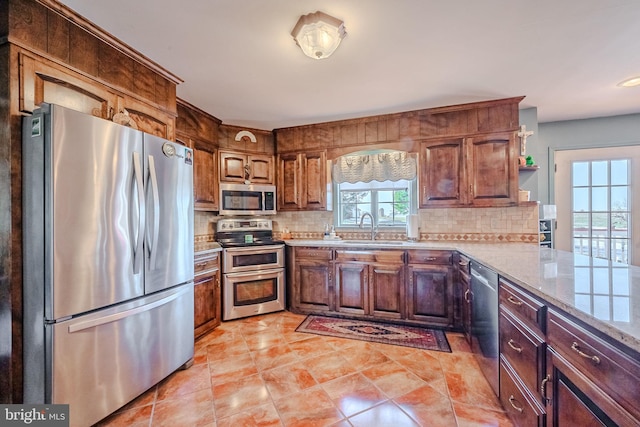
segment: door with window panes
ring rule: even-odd
[[[615,148],[557,151],[556,155],[555,197],[558,215],[556,238],[556,248],[625,264],[640,265],[638,242],[638,225],[633,220],[633,212],[640,212],[638,200],[634,200],[634,183],[639,182],[639,173],[637,165],[640,158],[640,147]]]

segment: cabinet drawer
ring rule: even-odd
[[[439,265],[452,263],[452,251],[432,250],[407,250],[409,264],[439,264]]]
[[[404,264],[404,251],[392,250],[387,251],[379,250],[336,250],[336,261],[349,261],[374,262],[383,263]]]
[[[314,248],[296,248],[295,253],[297,258],[309,258],[317,260],[332,260],[332,249]]]
[[[549,310],[548,329],[548,341],[550,346],[575,366],[577,370],[612,397],[615,401],[637,418],[640,418],[640,407],[638,407],[638,396],[640,396],[640,355],[629,349],[629,354],[624,353],[574,321],[552,310]]]
[[[200,255],[196,254],[194,257],[194,275],[197,276],[204,273],[219,269],[219,262],[220,252],[213,252]]]
[[[535,334],[515,318],[507,312],[501,309],[499,322],[500,338],[500,351],[509,362],[524,384],[528,387],[532,394],[537,395],[538,386],[542,378],[541,374],[544,370],[543,362],[545,357],[545,352],[546,346],[543,339]]]
[[[500,360],[500,400],[505,410],[515,425],[524,427],[537,426],[544,426],[545,411],[522,386],[522,384],[517,380],[517,376],[509,365],[505,360]]]
[[[530,327],[534,328],[535,331],[540,331],[543,335],[545,331],[545,324],[546,306],[539,300],[531,296],[500,277],[499,284],[499,304],[518,316],[517,317]]]

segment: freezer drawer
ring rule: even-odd
[[[47,327],[47,338],[51,351],[52,381],[48,389],[51,403],[69,403],[71,425],[86,426],[91,425],[113,412],[167,376],[193,357],[194,348],[193,327],[193,282],[144,298]]]

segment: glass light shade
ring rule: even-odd
[[[626,80],[619,83],[618,86],[623,87],[630,87],[639,86],[640,84],[640,76],[638,76]]]
[[[317,12],[301,16],[296,25],[291,33],[294,39],[305,55],[315,59],[323,59],[329,56],[335,51],[346,34],[343,21],[328,15],[322,12],[318,11]]]

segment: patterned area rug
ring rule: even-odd
[[[296,331],[336,337],[362,340],[394,345],[404,346],[437,351],[452,352],[445,334],[442,330],[410,326],[398,325],[367,321],[336,318],[312,315],[308,315],[306,319],[297,327]]]

